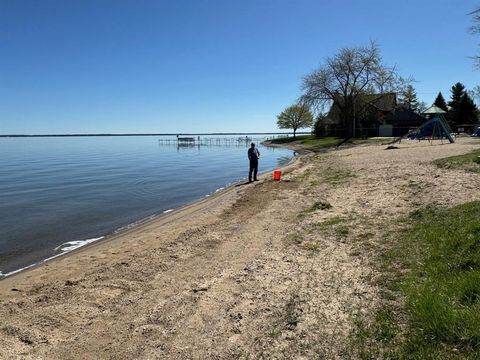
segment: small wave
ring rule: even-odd
[[[151,220],[157,217],[157,216],[158,215],[154,214],[136,221],[134,222],[118,228],[113,232],[113,234],[117,234],[127,230],[129,230],[141,224]]]
[[[158,194],[158,189],[160,181],[158,177],[152,176],[134,180],[132,184],[128,188],[129,192],[133,193],[136,197],[143,199],[144,198],[150,198]]]
[[[83,240],[70,241],[62,244],[60,245],[54,249],[56,251],[69,252],[94,242],[100,240],[104,238],[104,236],[101,236],[101,237]],[[57,256],[52,257],[53,258]]]
[[[166,214],[171,212],[175,209],[170,209],[163,211],[163,214]]]
[[[225,187],[221,187],[217,189],[216,188],[215,193],[217,193],[225,189]]]
[[[29,265],[19,269],[9,272],[4,274],[4,273],[0,271],[0,278],[3,278],[8,277],[12,275],[20,272],[27,269],[32,267],[38,264],[36,263]]]
[[[61,251],[61,253],[52,256],[42,260],[41,262],[35,263],[29,265],[13,271],[6,273],[0,272],[0,279],[5,278],[25,270],[35,266],[41,263],[47,262],[56,258],[64,255],[74,250],[104,238],[102,235],[101,237],[83,240],[74,241],[70,241],[62,244],[56,247],[53,251]]]

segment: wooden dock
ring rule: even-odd
[[[242,147],[249,146],[252,142],[258,145],[260,142],[273,138],[271,137],[247,137],[249,136],[241,137],[204,137],[198,136],[194,137],[184,136],[178,136],[176,137],[171,137],[159,138],[158,141],[160,145],[187,146],[237,146]]]

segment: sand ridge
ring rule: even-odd
[[[101,242],[65,258],[0,281],[0,358],[46,359],[186,359],[277,358],[281,359],[346,358],[351,355],[348,340],[355,316],[371,312],[378,300],[373,261],[392,222],[416,208],[430,204],[448,206],[480,198],[480,179],[478,175],[457,170],[441,170],[430,163],[435,159],[464,153],[480,147],[478,139],[462,138],[454,144],[403,141],[396,150],[385,150],[385,146],[371,144],[304,156],[290,166],[279,183],[272,181],[269,173],[260,183],[232,188],[220,195],[163,217],[106,242]]]

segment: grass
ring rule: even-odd
[[[308,230],[309,233],[320,233],[333,236],[340,241],[344,241],[349,237],[352,224],[351,226],[350,222],[354,219],[351,217],[333,217],[333,218],[320,222],[312,224]],[[311,250],[317,250],[315,249],[308,249]]]
[[[315,227],[319,229],[325,229],[342,223],[346,221],[347,219],[343,217],[339,217],[337,216],[319,223],[315,224]]]
[[[471,152],[463,155],[462,155],[445,158],[434,161],[434,164],[441,168],[457,169],[461,169],[477,173],[480,173],[480,150],[475,150]]]
[[[266,333],[267,337],[272,338],[278,338],[284,331],[295,330],[295,329],[300,321],[303,314],[302,306],[302,302],[297,294],[292,293],[286,302],[284,307],[281,312],[281,315],[277,322]],[[261,340],[260,338],[257,340]]]
[[[296,233],[292,233],[288,234],[285,238],[285,241],[286,245],[299,245],[305,240],[302,234],[295,232]]]
[[[303,245],[303,247],[304,249],[311,252],[318,252],[320,249],[320,244],[316,242],[308,242]]]
[[[406,307],[411,317],[412,336],[407,343],[407,351],[421,351],[425,354],[436,353],[447,356],[453,353],[476,354],[475,358],[480,357],[480,201],[458,206],[449,210],[430,209],[415,212],[410,216],[416,223],[411,232],[412,245],[418,244],[415,252],[405,250],[412,258],[418,260],[413,265],[412,273],[404,279],[404,286],[406,297]]]
[[[313,135],[301,135],[294,137],[283,137],[270,140],[272,144],[283,144],[290,143],[300,145],[306,149],[314,151],[337,146],[343,141],[343,138],[335,137],[324,137],[318,138]],[[367,139],[355,138],[348,141],[348,143],[358,144],[371,143],[379,143],[383,142],[389,138],[371,138]]]
[[[300,298],[296,295],[292,294],[286,305],[285,314],[285,321],[288,329],[293,330],[297,325],[300,321],[303,310],[301,309],[301,305]]]
[[[410,224],[397,238],[394,247],[384,255],[383,270],[385,276],[383,297],[385,304],[396,304],[396,306],[385,306],[379,309],[371,324],[367,325],[360,321],[357,325],[357,344],[369,344],[358,350],[360,357],[367,358],[383,353],[383,358],[428,359],[480,359],[480,202],[471,202],[448,209],[429,208],[413,212],[407,220]]]
[[[306,170],[292,177],[290,180],[302,183],[304,192],[303,193],[304,195],[308,195],[312,193],[314,188],[324,185],[337,186],[344,185],[350,181],[351,179],[356,177],[356,173],[344,164],[338,163],[331,163],[329,155],[317,155],[300,158],[304,165],[309,166]]]
[[[289,143],[301,145],[307,149],[312,150],[318,150],[322,149],[336,146],[340,143],[341,139],[336,137],[329,137],[317,138],[312,135],[300,135],[302,136],[290,137],[285,137],[273,139],[272,138],[271,143],[276,144],[282,144]]]
[[[309,214],[318,210],[327,210],[332,208],[332,206],[329,202],[324,200],[320,200],[313,203],[310,207],[303,211],[297,214],[297,218],[299,219],[303,219]]]
[[[338,239],[346,239],[350,233],[350,227],[346,225],[340,225],[335,228],[335,234]]]
[[[332,208],[332,206],[329,202],[324,200],[319,200],[321,201],[317,201],[306,211],[309,212],[313,212],[319,210],[327,210],[331,208]]]
[[[345,182],[349,179],[353,177],[355,177],[355,175],[351,170],[347,169],[336,168],[330,167],[325,168],[320,175],[323,182],[332,185],[336,185],[341,184]]]

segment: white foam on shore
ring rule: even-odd
[[[62,252],[62,253],[55,255],[45,259],[41,262],[44,262],[42,263],[47,262],[56,258],[64,255],[68,253],[69,252]]]
[[[55,248],[54,251],[61,251],[61,253],[54,255],[39,262],[21,268],[7,273],[0,272],[0,279],[10,276],[30,268],[42,263],[44,263],[56,258],[64,255],[74,250],[104,238],[104,236],[100,236],[102,237],[88,239],[84,240],[72,241],[67,242],[60,245]]]
[[[27,269],[32,267],[38,264],[36,263],[29,265],[25,267],[19,269],[6,273],[5,274],[0,271],[0,278],[4,278],[20,272]]]
[[[163,210],[163,214],[166,214],[171,212],[175,210],[173,209],[169,209],[164,211]]]
[[[69,252],[94,242],[100,240],[104,238],[104,236],[100,236],[102,237],[88,239],[84,240],[70,241],[62,244],[54,249],[56,251]]]

